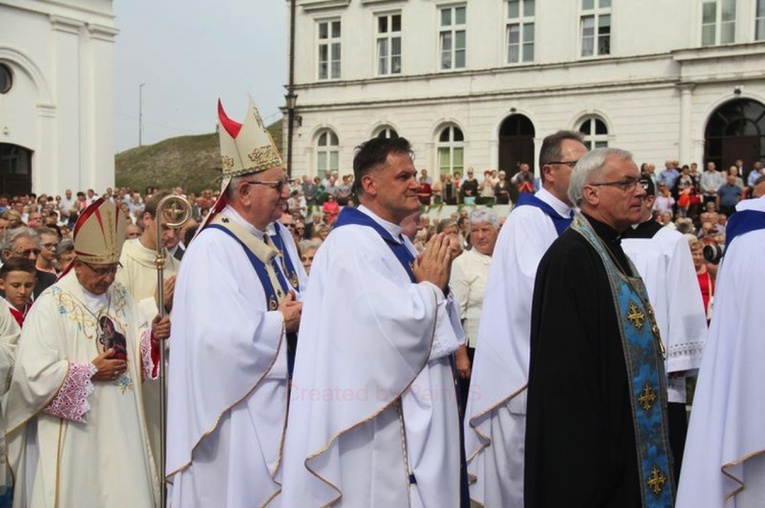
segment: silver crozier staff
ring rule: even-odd
[[[163,226],[175,229],[182,227],[191,217],[191,207],[187,200],[179,196],[169,195],[159,201],[157,208],[157,236],[155,265],[157,270],[157,296],[160,318],[166,314],[164,302],[164,269],[166,257],[162,237]],[[167,487],[165,475],[166,453],[167,416],[166,407],[167,388],[166,383],[166,350],[164,342],[160,347],[160,362],[159,371],[160,393],[159,403],[160,409],[160,481],[161,507],[166,508]]]

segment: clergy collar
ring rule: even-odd
[[[259,240],[263,240],[265,233],[261,231],[254,226],[243,218],[230,206],[226,205],[222,212],[224,214],[228,216],[245,229],[249,232],[256,236]]]
[[[534,194],[536,197],[549,205],[563,218],[570,218],[572,207],[571,207],[556,197],[545,188],[542,188]]]
[[[361,204],[358,208],[359,211],[367,215],[386,230],[396,241],[401,241],[402,228],[398,225],[385,220],[378,216],[368,208]]]
[[[607,224],[597,220],[585,213],[581,212],[591,225],[598,236],[605,241],[616,244],[620,244],[621,236],[617,231]]]

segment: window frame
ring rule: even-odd
[[[465,164],[465,138],[463,129],[455,124],[445,124],[437,131],[435,147],[436,149],[436,165],[439,175],[446,174],[453,175],[454,171],[459,171],[460,175],[464,176]],[[444,167],[441,163],[441,155],[442,151],[448,151],[448,172],[444,172]],[[455,151],[459,151],[462,157],[461,166],[455,166]],[[440,141],[445,129],[449,129],[448,141]],[[457,130],[461,134],[462,140],[455,140],[455,133]]]
[[[339,137],[333,129],[327,127],[320,130],[317,134],[315,143],[316,155],[316,166],[317,174],[323,174],[324,171],[339,171],[339,160],[340,148]],[[324,144],[321,143],[324,137]]]
[[[608,125],[604,119],[597,115],[588,115],[580,118],[576,124],[576,130],[583,135],[583,143],[588,149],[590,151],[595,148],[609,147],[610,134]],[[597,132],[596,121],[602,123],[605,129],[605,134],[598,134]],[[588,132],[583,131],[584,123],[588,123]]]
[[[402,74],[403,66],[403,36],[402,38],[403,17],[401,11],[389,12],[375,14],[375,76],[393,76]],[[383,18],[387,19],[388,32],[380,33],[380,20]],[[385,42],[387,47],[387,55],[381,56],[380,42]],[[398,31],[393,30],[395,17],[398,17]],[[398,55],[394,55],[393,51],[397,40],[398,46]],[[398,69],[396,70],[394,66],[394,59],[398,56]],[[381,61],[384,57],[385,62]]]
[[[535,44],[536,32],[535,20],[536,0],[505,0],[506,11],[505,24],[505,65],[512,65],[530,63],[535,62]],[[518,3],[518,17],[510,17],[510,3]],[[511,27],[518,27],[518,43],[511,43]],[[515,46],[517,53],[518,60],[511,60],[511,47]],[[533,7],[534,13],[529,16],[526,11],[526,3],[531,3]],[[525,40],[526,30],[529,26],[532,32],[531,41]],[[525,58],[525,48],[531,46],[531,58]]]
[[[438,7],[438,29],[439,41],[438,68],[439,72],[459,71],[467,68],[467,3],[462,4],[447,5]],[[460,8],[464,13],[464,18],[463,23],[457,23],[457,12]],[[450,11],[449,15],[450,21],[448,25],[444,24],[444,11]],[[451,48],[445,49],[445,39],[448,34]],[[460,52],[462,55],[462,65],[458,67],[457,62]],[[444,66],[445,57],[448,53],[449,61],[449,67]],[[461,48],[457,46],[460,33],[463,44]]]
[[[737,5],[736,0],[702,0],[701,5],[701,39],[700,43],[702,47],[709,47],[735,43],[736,39],[736,27]],[[714,6],[714,21],[705,21],[705,8],[708,6]],[[726,2],[732,9],[730,19],[723,20]],[[712,30],[712,42],[708,41],[704,31],[710,27]],[[725,28],[729,28],[730,32],[724,41],[723,34]],[[757,20],[755,17],[755,29],[756,31]]]
[[[579,57],[583,59],[608,57],[613,54],[612,48],[613,22],[611,0],[580,0],[579,31]],[[586,26],[586,20],[592,20],[592,35],[585,35]],[[601,49],[601,44],[604,39],[609,47],[605,53]],[[601,26],[604,17],[608,17],[608,24]],[[588,46],[591,46],[591,53],[585,55],[585,51]],[[603,28],[607,28],[607,33],[600,33]],[[592,40],[591,45],[585,44],[586,40]],[[584,3],[591,3],[592,7],[587,7]]]
[[[342,22],[340,18],[325,18],[316,20],[316,32],[317,80],[322,81],[340,80],[342,76]],[[322,25],[327,25],[327,36],[322,38]],[[322,56],[322,48],[326,48],[326,61]],[[338,35],[334,36],[334,29],[336,23],[338,30]],[[324,73],[322,66],[326,66],[326,76]],[[337,54],[335,59],[335,49]]]

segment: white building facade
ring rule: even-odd
[[[660,169],[667,158],[685,163],[711,161],[727,166],[740,157],[747,168],[765,156],[765,0],[462,0],[296,0],[295,85],[296,101],[292,159],[293,175],[314,175],[325,169],[351,173],[354,147],[372,136],[396,134],[412,141],[418,169],[427,168],[431,174],[461,171],[472,165],[478,174],[489,168],[515,173],[521,161],[535,166],[543,137],[560,129],[582,130],[591,146],[614,146],[632,151],[637,162],[655,162]]]
[[[112,0],[0,0],[0,194],[15,195],[30,192],[56,194],[67,188],[78,190],[92,188],[101,190],[114,184],[114,66],[113,47],[115,34]]]

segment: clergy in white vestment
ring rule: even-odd
[[[279,506],[281,460],[288,401],[288,336],[297,332],[302,308],[291,281],[305,279],[291,234],[284,227],[277,230],[281,236],[273,239],[268,233],[269,225],[280,217],[290,191],[282,160],[266,129],[252,100],[243,125],[228,118],[218,103],[221,160],[224,177],[221,196],[204,225],[186,250],[177,283],[173,307],[173,330],[169,368],[167,470],[169,504],[178,508]],[[280,250],[293,257],[295,265],[281,258]],[[291,275],[289,265],[299,271]]]
[[[140,238],[125,240],[120,259],[120,267],[116,275],[116,280],[123,285],[142,311],[145,318],[150,321],[158,312],[156,297],[157,291],[157,270],[156,266],[157,248],[156,244],[157,230],[156,212],[159,201],[171,193],[168,191],[155,192],[147,202],[142,216],[144,228]],[[145,412],[153,454],[159,469],[160,465],[160,432],[161,418],[159,404],[160,380],[147,380],[142,386]],[[165,274],[164,295],[165,311],[171,312],[175,276],[181,264],[175,257],[168,254],[165,248],[164,276]],[[167,241],[178,235],[178,230],[163,226],[162,239]]]
[[[739,202],[726,227],[726,250],[718,272],[713,315],[695,392],[676,506],[680,508],[744,508],[765,506],[765,398],[762,393],[765,351],[765,312],[761,309],[765,297],[765,270],[760,269],[765,248],[765,197]]]
[[[495,248],[484,299],[465,418],[465,444],[471,483],[470,490],[471,500],[487,507],[523,507],[523,482],[526,397],[525,393],[528,376],[530,341],[531,303],[538,263],[550,245],[572,221],[572,206],[567,194],[572,168],[586,151],[581,134],[569,131],[560,131],[545,138],[540,153],[539,165],[543,181],[542,188],[534,194],[520,193],[518,202],[501,229]]]
[[[111,202],[99,198],[83,211],[74,229],[75,258],[69,271],[39,297],[25,319],[7,403],[7,425],[10,463],[15,480],[14,507],[60,506],[145,508],[159,505],[159,481],[148,440],[140,387],[143,379],[156,377],[160,340],[169,337],[170,319],[155,317],[150,326],[124,287],[115,281],[126,224],[124,214]]]
[[[690,248],[684,235],[673,229],[667,228],[653,219],[652,211],[655,199],[655,185],[645,173],[640,183],[647,190],[643,202],[642,223],[633,226],[622,235],[622,248],[634,264],[644,282],[666,352],[665,370],[667,374],[669,437],[675,464],[675,478],[679,476],[687,430],[686,395],[686,376],[696,374],[700,364],[707,333],[706,314],[698,284]]]
[[[15,363],[18,340],[21,330],[16,320],[12,314],[10,305],[5,305],[0,302],[0,396],[4,396],[8,390]],[[12,496],[12,478],[7,468],[7,452],[5,434],[5,426],[0,429],[0,506],[4,500],[10,500]],[[3,413],[0,408],[0,421],[4,422]],[[6,407],[4,402],[1,407]]]
[[[451,357],[463,339],[458,312],[447,292],[451,254],[448,240],[442,233],[434,236],[416,263],[414,245],[402,235],[400,221],[418,209],[416,172],[409,143],[405,138],[372,139],[358,147],[354,160],[354,174],[361,207],[343,209],[331,233],[319,249],[311,267],[311,281],[305,293],[301,335],[292,387],[286,439],[283,506],[308,508],[321,506],[456,507],[468,500],[461,483],[459,419]],[[337,320],[337,309],[343,309],[345,318]]]

